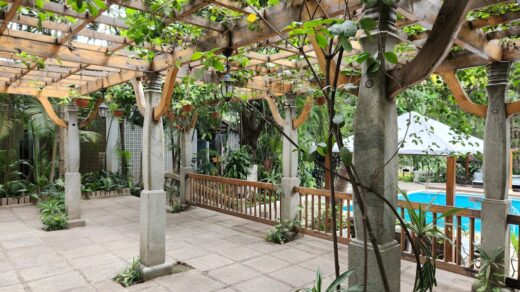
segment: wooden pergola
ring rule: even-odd
[[[155,162],[153,139],[161,139],[153,133],[162,130],[157,123],[170,106],[175,81],[199,69],[204,70],[202,82],[219,82],[218,74],[211,69],[205,70],[202,63],[191,59],[193,52],[241,48],[251,61],[249,67],[256,73],[241,90],[267,99],[276,122],[294,137],[296,128],[304,122],[314,100],[308,97],[304,113],[298,117],[293,111],[283,120],[272,97],[293,92],[293,86],[280,78],[270,77],[268,73],[297,68],[306,68],[308,64],[294,57],[305,53],[312,57],[311,65],[317,64],[325,72],[325,56],[312,36],[309,44],[300,49],[292,48],[281,35],[287,35],[286,27],[293,22],[310,20],[309,9],[314,11],[313,19],[340,17],[347,14],[357,19],[365,13],[361,0],[293,1],[258,10],[230,0],[190,0],[181,9],[163,17],[166,23],[180,22],[200,27],[203,33],[192,46],[159,46],[144,43],[143,48],[155,51],[155,57],[151,61],[140,59],[132,48],[135,44],[131,39],[110,32],[128,29],[128,25],[118,12],[124,7],[152,14],[156,13],[142,0],[117,1],[106,0],[107,9],[95,15],[75,11],[62,2],[45,2],[40,9],[35,0],[10,0],[0,15],[0,92],[35,96],[43,105],[50,118],[57,124],[70,130],[71,124],[76,127],[75,114],[71,111],[67,122],[55,113],[49,99],[67,97],[72,89],[83,95],[126,82],[132,82],[136,93],[136,102],[145,119],[145,144],[149,145],[143,156],[150,155],[150,162],[143,166],[146,196],[150,196],[163,186],[151,174],[151,165]],[[472,103],[456,76],[457,69],[487,65],[518,61],[520,57],[519,27],[520,11],[509,12],[484,19],[468,20],[467,13],[501,3],[509,3],[514,1],[486,0],[435,0],[400,0],[396,12],[401,16],[396,23],[399,42],[411,45],[415,50],[399,59],[399,64],[390,71],[385,99],[391,100],[404,89],[422,80],[434,72],[442,76],[461,108],[469,113],[485,118],[489,111],[495,111],[496,103],[489,106]],[[243,14],[233,25],[228,26],[203,17],[196,13],[208,5],[214,5]],[[75,23],[44,20],[23,12],[22,8],[39,9],[48,12],[77,19]],[[148,73],[163,75],[164,83],[161,93],[158,83],[153,85],[149,95],[143,91],[141,78]],[[419,24],[427,31],[410,37],[403,33],[403,27]],[[520,101],[504,105],[506,118],[520,111]],[[147,249],[141,259],[152,266],[163,263],[154,259],[155,255]],[[359,83],[360,77],[343,75],[339,76],[339,84]],[[352,55],[364,51],[358,39],[352,39],[354,50],[346,55]],[[250,24],[245,17],[251,13],[258,16],[254,31],[250,31]],[[273,47],[276,52],[272,54],[261,53],[258,47]],[[28,28],[41,28],[51,33],[28,32]],[[154,238],[146,228],[143,243]],[[94,118],[97,111],[95,107],[88,119]],[[74,148],[78,146],[69,140],[69,147]],[[295,150],[288,146],[288,157]],[[362,99],[364,84],[359,84]],[[453,180],[454,174],[451,170],[448,179]]]

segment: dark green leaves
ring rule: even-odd
[[[354,37],[356,34],[357,30],[357,26],[353,21],[347,20],[342,23],[339,23],[335,24],[328,28],[328,31],[333,35],[341,36],[346,37]]]
[[[340,158],[343,163],[347,166],[353,165],[352,164],[352,157],[353,157],[352,153],[348,148],[344,147],[343,146],[340,150]]]
[[[366,17],[359,20],[359,24],[360,28],[368,32],[375,29],[377,26],[377,22],[374,20],[370,18],[366,18]]]
[[[389,62],[393,64],[397,64],[398,62],[398,58],[396,54],[392,52],[388,51],[390,52],[385,52],[384,55],[385,59]]]

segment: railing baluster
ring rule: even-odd
[[[405,251],[406,249],[406,240],[405,231],[403,227],[401,225],[400,232],[400,243],[401,251]],[[400,208],[400,212],[401,218],[404,218],[404,214],[405,214],[404,208]]]
[[[471,217],[470,218],[470,224],[469,228],[470,232],[469,247],[469,266],[470,268],[474,268],[474,263],[475,257],[474,259],[475,246],[475,242],[474,244],[475,238],[475,218]]]
[[[321,210],[321,198],[322,198],[319,194],[318,196],[318,229],[320,232],[322,227]]]
[[[347,238],[350,239],[351,237],[351,214],[350,210],[351,204],[351,200],[347,199]]]
[[[305,194],[305,228],[308,228],[308,194]],[[301,194],[300,195],[301,197]]]
[[[315,207],[315,203],[314,205],[315,200],[314,197],[315,197],[313,193],[311,196],[312,197],[311,201],[312,199],[311,212],[311,218],[312,222],[311,220],[312,229],[315,229],[315,211],[314,213]]]
[[[462,253],[461,255],[462,250],[462,246],[461,242],[462,238],[462,218],[461,216],[457,216],[457,232],[456,253],[457,255],[456,260],[456,264],[459,265],[461,264],[462,258]]]

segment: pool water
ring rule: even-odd
[[[417,191],[419,192],[414,192],[407,195],[410,201],[419,203],[428,204],[432,203],[434,205],[445,205],[446,200],[446,196],[445,192],[427,191]],[[463,208],[481,210],[481,202],[484,198],[484,195],[478,194],[456,193],[454,205],[459,208]],[[520,214],[520,199],[512,199],[512,204],[510,213],[516,215]],[[462,229],[467,232],[469,232],[470,227],[470,219],[466,217],[462,217]],[[475,232],[479,233],[481,229],[481,219],[475,219]],[[428,211],[426,219],[429,224],[433,221],[433,214]],[[444,227],[444,219],[438,219],[436,224],[440,227]],[[511,232],[518,233],[518,226],[512,226]],[[409,221],[408,211],[405,211],[405,220]],[[405,200],[404,196],[400,195],[398,197],[399,200]],[[456,224],[456,218],[454,218],[454,224]],[[436,215],[440,217],[440,214]]]

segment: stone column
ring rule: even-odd
[[[484,148],[484,180],[485,198],[482,203],[482,214],[481,247],[485,252],[490,253],[499,249],[504,249],[505,253],[505,275],[508,275],[509,265],[510,237],[509,226],[506,221],[510,210],[511,202],[508,196],[509,163],[510,137],[510,122],[506,115],[506,96],[509,85],[508,82],[508,76],[511,64],[510,62],[496,62],[487,66],[489,80],[488,89],[488,108],[486,118],[486,122]]]
[[[363,66],[363,75],[360,81],[359,90],[359,96],[356,112],[354,134],[354,164],[361,183],[368,186],[390,201],[395,208],[397,201],[397,175],[398,157],[394,155],[398,148],[398,135],[396,101],[388,98],[388,80],[382,67],[377,72],[367,72],[367,62]],[[378,245],[389,284],[390,291],[395,292],[400,291],[400,248],[398,243],[395,239],[395,231],[396,219],[391,210],[381,199],[371,192],[363,192],[368,219],[370,223]],[[361,41],[363,50],[373,56],[378,52],[378,43],[381,37],[382,50],[391,52],[398,39],[394,34],[396,14],[395,9],[383,4],[380,11],[379,4],[374,6],[365,10],[366,16],[380,22],[382,26],[382,32],[373,32],[371,38],[364,37]],[[358,200],[354,200],[354,219],[356,236],[349,245],[348,254],[348,268],[359,270],[353,277],[349,279],[349,284],[363,284],[364,243],[363,223]],[[375,256],[373,246],[368,239],[368,283],[370,291],[384,291],[382,279]],[[388,69],[388,64],[384,66]]]
[[[164,275],[168,274],[172,272],[172,264],[165,264],[165,238],[166,216],[166,194],[163,189],[164,185],[164,137],[162,119],[156,123],[153,119],[153,109],[160,102],[161,96],[161,85],[162,81],[160,75],[154,72],[149,75],[149,81],[144,91],[145,95],[146,105],[143,129],[143,150],[142,155],[143,189],[140,199],[140,258],[143,271],[143,278],[147,280]]]
[[[119,139],[120,135],[119,130],[120,129],[119,124],[119,120],[111,114],[109,113],[106,119],[106,137],[107,137],[105,153],[106,159],[106,171],[115,173],[119,171],[119,156],[118,152],[119,146]]]
[[[80,206],[81,196],[81,174],[79,173],[80,157],[80,142],[79,137],[78,110],[77,106],[73,104],[69,104],[66,109],[68,117],[68,124],[66,138],[66,158],[65,189],[65,203],[68,220],[68,228],[85,226],[85,221],[81,219],[81,210]]]
[[[181,142],[180,175],[180,200],[182,204],[186,204],[190,198],[190,194],[189,181],[187,175],[193,171],[192,164],[193,148],[192,141],[194,133],[194,129],[192,128],[182,132],[181,137]]]
[[[295,147],[285,136],[283,139],[283,158],[282,160],[283,176],[281,180],[282,195],[281,200],[281,221],[292,221],[297,217],[299,200],[298,195],[293,191],[294,187],[299,186],[300,181],[298,177],[298,152]],[[286,95],[285,110],[284,133],[296,143],[298,143],[298,136],[297,129],[294,128],[292,121],[296,116],[295,95],[293,94]]]

